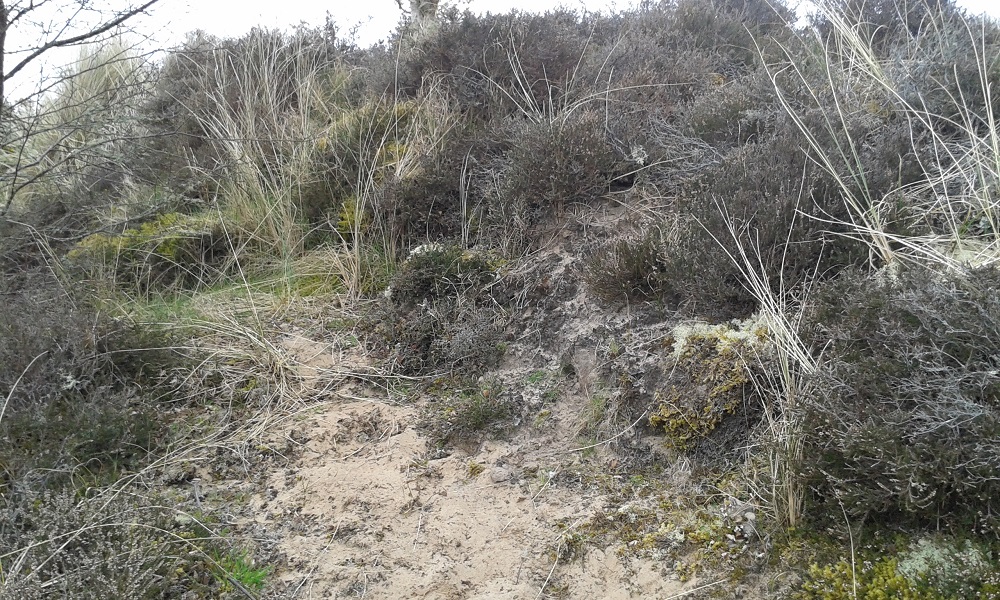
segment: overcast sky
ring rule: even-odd
[[[395,0],[160,0],[149,15],[133,23],[137,30],[154,36],[156,47],[169,47],[180,43],[187,32],[200,29],[221,37],[237,37],[257,26],[284,29],[303,22],[312,25],[324,24],[327,12],[331,14],[341,31],[347,32],[357,27],[357,41],[362,45],[369,45],[387,37],[399,21],[400,12]],[[634,0],[451,0],[451,2],[478,12],[506,12],[512,9],[541,12],[560,6],[591,11],[604,11],[629,8]],[[31,87],[39,75],[38,68],[51,72],[51,64],[64,64],[75,59],[75,51],[67,51],[50,57],[51,61],[36,64],[34,73],[24,72],[7,89],[13,92],[18,86]],[[1000,18],[1000,3],[995,0],[958,0],[959,4],[976,13],[985,12]],[[140,0],[99,0],[95,3],[120,7],[138,4]],[[8,38],[8,50],[25,41],[19,38],[24,32],[19,28]],[[50,15],[53,23],[65,22],[66,14]],[[63,3],[55,2],[46,6],[72,6],[72,1]]]
[[[345,31],[360,23],[359,42],[365,45],[386,37],[398,21],[400,13],[395,0],[285,0],[276,2],[272,0],[161,0],[158,20],[170,20],[169,31],[183,32],[199,28],[222,35],[238,35],[257,25],[283,28],[303,21],[312,24],[322,24],[328,11]],[[542,12],[560,5],[596,11],[611,8],[626,8],[633,3],[628,0],[464,0],[458,4],[479,12],[505,12],[515,8],[528,11]],[[975,12],[989,12],[1000,16],[1000,3],[995,0],[959,0],[959,4]]]

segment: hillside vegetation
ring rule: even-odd
[[[571,415],[581,487],[633,509],[573,523],[561,531],[538,597],[583,597],[556,570],[599,546],[660,564],[663,576],[715,582],[686,597],[951,599],[1000,597],[1000,102],[1000,25],[966,14],[947,0],[887,1],[823,0],[807,22],[767,0],[652,1],[614,14],[477,14],[448,9],[418,28],[404,22],[386,43],[362,49],[330,25],[220,40],[198,32],[153,64],[120,47],[91,48],[40,105],[4,116],[0,176],[9,210],[0,228],[0,598],[296,597],[300,590],[280,580],[286,558],[236,517],[251,492],[230,490],[216,511],[199,487],[211,477],[261,483],[279,460],[292,461],[305,442],[272,434],[353,390],[415,408],[415,426],[433,448],[422,464],[487,440],[523,440],[546,430],[553,414]],[[292,334],[332,344],[358,362],[321,370],[295,358],[286,343]],[[341,593],[385,598],[366,581]],[[467,477],[483,470],[472,452]]]

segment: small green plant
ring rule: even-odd
[[[536,385],[544,380],[547,376],[547,372],[543,370],[537,370],[530,373],[527,378],[527,381],[529,384]]]
[[[509,406],[503,397],[499,386],[486,386],[465,395],[457,402],[453,409],[453,418],[452,423],[462,430],[474,432],[482,432],[490,426],[507,417],[510,413]]]
[[[441,445],[460,440],[501,434],[509,425],[509,419],[514,416],[515,407],[511,398],[497,382],[489,382],[475,387],[468,387],[446,395],[439,399],[436,406],[432,407],[424,419],[424,424]]]
[[[269,576],[274,569],[270,566],[259,566],[255,565],[250,553],[246,551],[232,551],[222,556],[216,561],[222,578],[221,587],[222,591],[227,592],[234,591],[234,586],[238,585],[252,592],[258,592],[263,589]]]

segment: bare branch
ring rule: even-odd
[[[147,0],[144,4],[119,13],[116,17],[86,32],[66,38],[57,37],[41,45],[19,62],[8,72],[2,75],[4,81],[8,80],[30,63],[49,50],[55,48],[75,45],[90,40],[107,32],[148,9],[161,0]],[[5,12],[6,9],[0,8],[0,12]],[[9,24],[0,22],[0,26]]]

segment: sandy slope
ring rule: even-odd
[[[331,403],[298,426],[308,439],[298,460],[269,477],[267,491],[252,500],[254,520],[262,530],[278,534],[278,547],[288,560],[278,576],[288,594],[300,598],[364,597],[373,598],[457,598],[505,599],[547,597],[590,598],[666,598],[685,589],[650,561],[623,562],[613,549],[588,549],[582,556],[566,557],[564,536],[602,507],[602,499],[583,488],[558,483],[560,472],[581,467],[561,426],[551,427],[544,435],[501,442],[488,442],[441,459],[429,459],[427,443],[415,427],[418,410],[409,406],[394,406],[375,400]]]
[[[564,248],[539,257],[548,291],[537,307],[525,310],[524,317],[538,323],[537,331],[528,330],[511,354],[505,386],[522,399],[528,415],[507,439],[458,442],[446,457],[436,450],[420,423],[431,398],[403,401],[359,384],[322,390],[323,404],[267,433],[278,444],[294,438],[297,449],[286,462],[272,462],[257,473],[261,476],[240,525],[258,538],[272,540],[279,566],[272,577],[274,597],[311,598],[368,598],[499,599],[564,598],[596,599],[684,597],[700,583],[694,579],[681,583],[668,564],[621,551],[621,540],[579,535],[580,529],[618,510],[605,488],[587,482],[611,476],[618,459],[601,447],[586,453],[575,451],[584,443],[579,436],[595,382],[596,332],[607,325],[608,315],[593,308],[574,279],[574,252]],[[325,372],[347,371],[365,362],[365,357],[337,342],[299,333],[287,336],[280,344],[306,376],[322,381],[345,381],[322,376]],[[557,375],[568,360],[574,377],[560,376],[559,393],[541,404],[541,391],[529,389],[527,375],[540,369]],[[546,416],[533,423],[531,414]],[[532,317],[531,309],[546,316]]]

